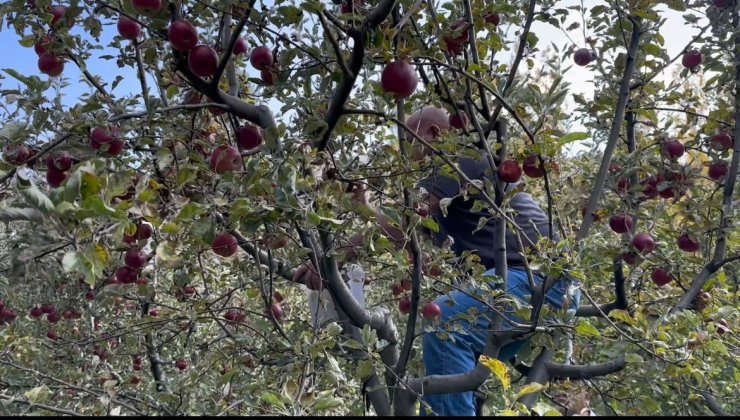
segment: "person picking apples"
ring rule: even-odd
[[[422,352],[426,375],[449,375],[465,373],[473,369],[485,345],[493,314],[486,303],[473,297],[482,295],[480,290],[455,290],[433,301],[440,309],[439,323],[436,330],[445,334],[427,333],[423,335]],[[443,175],[436,168],[430,175],[416,184],[424,198],[420,204],[439,225],[439,231],[431,237],[434,244],[440,247],[449,236],[452,240],[452,249],[458,257],[468,250],[478,256],[487,270],[483,276],[495,276],[494,246],[495,242],[494,222],[488,209],[475,209],[474,204],[476,196],[465,199],[460,194],[464,181]],[[519,192],[510,197],[509,206],[514,212],[513,219],[521,229],[521,241],[525,247],[534,247],[540,237],[548,237],[550,233],[547,215],[529,193]],[[532,294],[522,255],[524,251],[518,244],[516,233],[511,227],[506,233],[505,243],[508,269],[507,294],[525,305],[529,303]],[[456,162],[470,180],[493,181],[496,176],[504,183],[507,191],[515,185],[522,173],[515,161],[505,161],[506,165],[499,165],[498,172],[493,174],[485,155],[482,151],[477,158],[462,157]],[[406,120],[407,127],[429,143],[435,143],[451,128],[447,111],[433,107],[424,107]],[[474,416],[476,411],[473,391],[454,394],[423,396],[423,400],[432,408],[430,413],[421,405],[421,415],[434,414],[442,416]],[[555,284],[546,294],[546,303],[557,310],[567,306],[568,315],[574,315],[580,300],[579,286],[566,278]],[[404,229],[394,226],[386,216],[368,200],[365,190],[355,189],[352,199],[356,205],[365,207],[376,219],[383,232],[400,248],[408,243]],[[321,279],[313,266],[304,264],[295,271],[294,281],[302,277],[309,287],[321,288]],[[498,360],[505,361],[512,360],[527,340],[512,342],[500,349]],[[409,136],[412,146],[412,156],[415,161],[421,161],[434,152]],[[359,234],[352,237],[344,250],[349,261],[357,257],[354,248],[363,244],[363,236]],[[466,319],[472,309],[479,314],[474,326]],[[537,287],[543,282],[544,277],[535,271],[534,278]],[[506,308],[507,318],[520,322],[513,314],[513,309]],[[445,215],[440,209],[441,200],[449,200]],[[493,290],[500,286],[492,280],[486,284]],[[478,229],[480,218],[487,218],[488,222]],[[511,324],[505,321],[502,328],[510,328]],[[453,336],[443,340],[440,336]],[[463,328],[452,328],[457,324]]]

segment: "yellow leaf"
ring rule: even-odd
[[[505,364],[499,360],[495,359],[482,355],[481,355],[479,361],[485,366],[498,378],[501,383],[505,392],[510,386],[510,378]]]
[[[526,395],[538,392],[544,388],[545,386],[541,384],[534,382],[529,384],[528,384],[521,389],[517,394],[515,399],[517,400],[522,397]]]

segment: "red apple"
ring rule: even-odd
[[[247,150],[254,149],[262,144],[263,138],[259,127],[253,125],[250,125],[239,128],[237,135],[237,141],[240,148]]]
[[[182,371],[186,369],[187,367],[187,363],[184,359],[180,359],[175,362],[176,369],[177,368]]]
[[[258,70],[265,70],[273,66],[274,62],[274,58],[272,52],[268,47],[264,46],[258,46],[253,49],[250,55],[250,62],[253,67]]]
[[[69,173],[50,169],[46,173],[46,178],[47,182],[51,188],[57,188],[68,178],[68,174]]]
[[[237,56],[246,53],[248,50],[248,45],[246,41],[242,38],[238,37],[235,44],[232,52],[234,56]]]
[[[42,304],[41,309],[44,314],[50,314],[56,312],[56,309],[54,305],[50,303],[45,303],[47,304]]]
[[[131,284],[135,283],[138,278],[138,271],[130,267],[124,266],[117,269],[115,273],[115,277],[118,282],[122,284]]]
[[[218,54],[212,47],[205,45],[196,45],[190,52],[188,58],[189,68],[197,75],[203,77],[208,77],[214,74],[218,66],[219,60]]]
[[[702,63],[702,53],[698,50],[691,50],[683,54],[682,60],[682,65],[686,68],[690,69],[694,69]]]
[[[93,301],[95,298],[94,292],[92,291],[87,291],[85,295],[85,299],[89,301]]]
[[[398,296],[402,294],[404,290],[401,284],[400,283],[396,283],[394,284],[393,284],[391,289],[394,296]]]
[[[516,160],[506,160],[499,165],[498,170],[498,175],[500,180],[507,183],[513,183],[517,182],[520,178],[522,174],[522,170]]]
[[[718,133],[711,136],[709,140],[709,143],[712,148],[719,151],[722,151],[730,149],[733,147],[733,139],[729,134],[725,133]]]
[[[49,52],[46,48],[53,43],[54,39],[55,38],[51,35],[46,35],[40,40],[34,44],[34,50],[38,56],[39,55]]]
[[[55,77],[60,75],[64,69],[64,61],[60,58],[49,53],[44,53],[39,55],[38,62],[38,68],[40,72],[45,74],[51,77]]]
[[[672,281],[672,276],[668,270],[664,268],[654,268],[651,274],[651,278],[654,283],[659,286],[662,286]]]
[[[730,4],[730,0],[713,0],[713,5],[718,8],[725,8]]]
[[[524,161],[522,167],[524,173],[528,176],[534,178],[539,178],[543,177],[545,173],[544,168],[540,163],[538,156],[533,154],[528,156]]]
[[[609,164],[608,171],[609,173],[613,174],[618,173],[621,169],[620,165],[616,163],[612,162]]]
[[[153,230],[152,225],[151,225],[147,223],[142,223],[138,225],[136,233],[136,239],[141,240],[145,240],[150,238],[152,234]]]
[[[121,14],[117,23],[117,28],[120,36],[125,39],[134,41],[140,36],[142,31],[140,24],[133,20]]]
[[[617,190],[622,193],[626,193],[629,189],[630,187],[630,183],[629,179],[625,178],[623,178],[618,181],[617,186]]]
[[[499,25],[501,21],[501,17],[499,13],[493,12],[489,12],[483,16],[486,23],[493,24],[494,26],[498,26]]]
[[[104,154],[104,155],[109,157],[113,157],[117,156],[121,154],[124,148],[124,141],[120,139],[115,139],[107,144],[101,146],[101,150]]]
[[[662,146],[662,153],[670,159],[675,160],[682,156],[685,150],[684,145],[680,141],[673,139],[667,139]]]
[[[3,149],[3,156],[4,160],[10,164],[15,165],[20,165],[24,163],[28,160],[30,156],[30,152],[28,148],[23,144],[15,146],[8,144]]]
[[[413,284],[411,280],[405,279],[407,280],[402,280],[400,283],[404,291],[411,291]]]
[[[642,254],[646,254],[650,253],[655,249],[655,245],[654,241],[650,235],[645,233],[642,233],[635,236],[632,241],[632,244],[636,250]]]
[[[708,169],[708,176],[712,179],[716,181],[720,180],[726,176],[728,172],[728,167],[726,162],[719,161],[721,162],[715,162],[710,165]]]
[[[139,384],[141,380],[139,376],[137,375],[132,375],[130,378],[130,383],[133,385],[137,385]]]
[[[136,282],[137,285],[140,286],[148,286],[149,282],[148,278],[144,277],[139,277]]]
[[[188,285],[188,286],[183,287],[183,293],[186,295],[191,296],[195,294],[196,292],[195,288],[192,286]]]
[[[283,309],[282,308],[279,304],[272,304],[271,307],[271,312],[274,318],[278,321],[282,320],[284,313]]]
[[[48,156],[46,160],[46,164],[48,169],[53,169],[59,171],[66,171],[71,168],[72,164],[72,159],[70,155],[65,152],[60,153],[52,154]]]
[[[44,313],[40,307],[35,307],[30,310],[30,316],[33,318],[40,318]]]
[[[458,55],[462,51],[462,47],[469,42],[469,26],[467,22],[463,21],[457,21],[449,27],[448,32],[443,38],[449,53],[454,56]]]
[[[222,174],[231,171],[236,171],[242,168],[242,160],[239,151],[234,147],[227,145],[222,145],[215,149],[211,156],[209,168],[217,174]]]
[[[55,5],[50,7],[50,12],[52,15],[51,25],[56,27],[58,23],[62,22],[63,17],[66,19],[65,15],[68,7],[61,5]]]
[[[234,255],[237,251],[238,247],[237,240],[234,236],[228,233],[224,233],[215,237],[212,243],[212,248],[213,252],[220,256],[227,257]]]
[[[198,42],[198,32],[194,25],[190,22],[182,18],[171,23],[168,29],[168,39],[174,49],[181,52],[187,52],[194,48]]]
[[[652,199],[658,196],[658,192],[657,185],[662,181],[662,177],[658,176],[651,176],[640,182],[643,186],[643,194],[645,199]]]
[[[48,331],[46,335],[50,340],[56,340],[58,337],[57,333],[52,330],[53,331]]]
[[[398,307],[400,312],[403,314],[409,314],[411,309],[411,302],[408,298],[403,298],[399,300],[399,302]]]
[[[397,99],[401,99],[409,97],[416,89],[418,82],[418,77],[414,68],[411,64],[401,60],[390,63],[386,66],[382,72],[381,77],[381,86],[384,91],[392,95]]]
[[[434,319],[438,318],[441,314],[441,308],[435,302],[431,302],[424,305],[422,309],[422,316],[426,319]]]
[[[149,315],[153,317],[157,317],[159,314],[159,313],[158,309],[150,309],[149,311]]]
[[[449,119],[449,124],[454,128],[458,129],[462,129],[469,124],[469,120],[467,116],[464,111],[459,110],[455,113],[450,114]]]
[[[145,265],[147,260],[146,255],[143,251],[135,248],[131,248],[133,249],[128,250],[124,257],[124,263],[129,267],[135,269],[140,269]]]
[[[624,233],[628,232],[632,229],[633,225],[633,219],[629,214],[623,213],[612,216],[609,221],[610,228],[617,233]]]
[[[574,61],[577,65],[581,66],[585,66],[589,64],[594,58],[592,52],[586,48],[582,48],[577,50],[574,54]]]
[[[50,323],[54,323],[58,322],[61,318],[61,316],[56,312],[54,312],[47,315],[47,321]]]
[[[700,250],[701,246],[700,242],[694,237],[688,233],[683,233],[677,240],[677,244],[680,249],[685,252],[695,252]]]
[[[161,0],[131,0],[131,5],[137,13],[150,17],[154,17],[158,15],[163,6]]]
[[[0,324],[3,323],[9,323],[13,321],[17,316],[14,311],[13,311],[9,308],[4,307],[0,312]]]

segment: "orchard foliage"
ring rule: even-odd
[[[13,58],[3,60],[0,183],[0,404],[3,413],[122,414],[415,414],[419,393],[477,388],[488,397],[483,413],[686,414],[739,413],[740,353],[738,298],[740,247],[737,200],[740,49],[738,7],[736,0],[666,0],[587,2],[544,0],[458,0],[438,2],[403,0],[304,1],[208,0],[9,0],[0,5],[1,30],[14,32],[28,57],[38,57],[38,72],[24,75],[13,69]],[[532,339],[513,367],[487,358],[465,378],[424,377],[419,334],[436,326],[440,309],[428,302],[462,284],[480,284],[483,269],[472,254],[454,261],[450,247],[436,248],[414,228],[438,229],[412,187],[433,166],[454,177],[456,157],[476,155],[480,149],[490,158],[494,182],[462,182],[461,195],[486,194],[472,205],[487,208],[502,227],[515,232],[502,182],[521,180],[516,189],[533,194],[546,210],[560,243],[545,239],[527,257],[528,265],[556,279],[566,276],[582,281],[582,305],[572,323],[534,300],[518,314],[529,321],[516,332]],[[453,128],[432,145],[435,153],[423,162],[411,161],[411,143],[421,141],[402,124],[413,111],[431,104],[448,109]],[[310,258],[319,269],[340,315],[337,322],[313,328],[303,287],[291,281],[293,269]],[[340,276],[347,240],[361,231],[364,243],[352,250],[365,273],[365,308],[355,304]],[[398,251],[364,207],[355,204],[351,190],[368,189],[375,204],[404,231],[408,253]],[[696,36],[672,56],[662,33],[669,10]],[[594,81],[594,90],[580,95],[563,78],[576,68]],[[578,35],[562,50],[537,34],[550,27]],[[96,59],[116,62],[121,74],[99,73]],[[84,91],[70,107],[62,98],[76,84]],[[124,78],[137,77],[134,91],[122,89]],[[588,140],[576,156],[567,147]],[[508,338],[494,331],[492,344]],[[496,357],[498,343],[483,356]]]

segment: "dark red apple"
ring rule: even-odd
[[[39,55],[38,62],[38,68],[40,72],[45,74],[51,77],[55,77],[60,75],[64,69],[64,61],[60,58],[49,53],[44,53]]]
[[[698,50],[691,50],[683,54],[682,60],[682,65],[686,68],[690,69],[694,69],[702,63],[702,53]]]
[[[124,263],[129,267],[136,269],[142,268],[146,263],[147,260],[146,255],[143,251],[135,248],[131,248],[133,249],[128,250],[124,257]]]
[[[486,23],[493,24],[494,26],[498,26],[499,25],[501,21],[501,17],[499,13],[493,12],[489,12],[483,16]]]
[[[719,151],[722,151],[730,149],[733,147],[733,139],[729,134],[725,133],[718,133],[711,136],[709,140],[709,143],[712,148]]]
[[[462,129],[469,124],[469,120],[467,116],[464,111],[459,110],[455,113],[450,114],[449,119],[449,124],[454,128],[458,129]]]
[[[190,52],[188,58],[188,63],[191,70],[197,75],[203,77],[208,77],[214,74],[218,66],[219,60],[217,52],[211,47],[207,45],[196,45]]]
[[[50,303],[44,303],[46,304],[42,304],[41,309],[44,314],[50,314],[56,312],[56,309],[54,305]]]
[[[87,291],[85,295],[85,299],[89,301],[93,301],[95,298],[94,292],[92,291]]]
[[[529,155],[524,161],[522,167],[524,174],[530,177],[535,178],[539,178],[543,177],[545,173],[544,168],[540,163],[537,155]]]
[[[180,359],[175,362],[176,369],[177,368],[181,371],[185,370],[187,367],[188,366],[186,361],[182,359]]]
[[[673,139],[667,139],[662,145],[662,153],[670,159],[675,160],[682,156],[685,150],[684,145],[680,141]]]
[[[273,72],[267,69],[260,71],[260,75],[261,79],[265,85],[273,85],[275,80]]]
[[[30,158],[30,152],[27,146],[23,144],[16,146],[8,144],[3,149],[3,156],[4,160],[10,164],[15,165],[20,165]]]
[[[159,314],[159,313],[158,309],[150,309],[149,311],[149,315],[153,317],[157,317]]]
[[[141,381],[140,377],[137,375],[132,375],[130,378],[130,383],[133,385],[138,385]]]
[[[633,219],[630,215],[625,213],[620,213],[622,214],[617,214],[611,217],[609,221],[609,225],[612,230],[617,233],[624,233],[628,232],[632,229],[633,225]]]
[[[642,254],[646,254],[650,253],[655,249],[655,245],[654,241],[650,235],[645,233],[642,233],[635,236],[632,241],[632,244],[636,250]]]
[[[434,319],[438,318],[441,314],[441,308],[435,302],[431,302],[424,305],[422,309],[422,316],[426,319]]]
[[[272,52],[268,47],[264,46],[258,46],[253,49],[250,55],[250,62],[253,67],[257,70],[265,70],[273,66],[274,62],[274,58]]]
[[[403,314],[409,314],[411,309],[411,302],[408,298],[403,298],[399,300],[399,302],[398,307],[400,312]]]
[[[506,160],[499,165],[498,170],[498,176],[501,181],[508,183],[513,183],[518,182],[522,174],[522,170],[519,164],[516,160]]]
[[[40,307],[35,307],[30,310],[30,316],[33,318],[40,318],[44,313]]]
[[[40,40],[34,44],[34,50],[38,56],[39,55],[49,52],[46,48],[53,43],[54,39],[55,38],[51,35],[46,35]]]
[[[61,317],[58,312],[54,312],[47,315],[47,321],[50,323],[57,323],[61,318]]]
[[[617,190],[622,193],[624,193],[628,192],[630,187],[630,183],[629,179],[625,178],[623,178],[618,181],[617,186]]]
[[[651,176],[640,182],[643,186],[643,194],[645,199],[652,199],[658,196],[659,192],[656,186],[662,181],[662,177],[658,176]]]
[[[728,167],[726,162],[719,161],[721,162],[715,162],[710,165],[708,169],[708,176],[712,179],[716,181],[720,180],[726,176],[728,172]]]
[[[130,267],[124,266],[117,269],[115,273],[115,277],[119,283],[124,284],[131,284],[135,283],[138,278],[138,271]]]
[[[46,178],[47,182],[51,188],[58,188],[68,177],[68,173],[51,169],[46,171]]]
[[[271,312],[276,321],[280,321],[282,320],[284,313],[283,309],[282,309],[281,305],[277,304],[272,304],[271,307]]]
[[[574,61],[577,65],[581,66],[585,66],[589,64],[594,58],[592,52],[586,48],[582,48],[577,50],[574,54]]]
[[[173,49],[182,52],[187,52],[194,48],[198,42],[198,32],[194,25],[190,22],[182,18],[171,23],[168,29],[168,39]]]
[[[158,15],[161,10],[163,5],[161,0],[131,0],[131,5],[137,13],[150,17],[154,17]]]
[[[718,8],[725,8],[730,4],[730,0],[713,0],[713,5]]]
[[[183,287],[183,293],[186,295],[191,296],[195,294],[196,292],[195,288],[192,286],[188,285],[188,286]]]
[[[147,223],[142,223],[138,225],[136,233],[136,239],[141,240],[145,240],[150,238],[152,234],[153,230],[153,226]]]
[[[382,72],[381,77],[381,86],[384,91],[392,95],[397,99],[401,99],[409,97],[416,89],[418,82],[418,76],[413,66],[407,62],[398,60],[387,65]]]
[[[284,298],[282,294],[278,291],[274,291],[273,294],[273,299],[275,303],[280,303],[284,301]]]
[[[685,252],[695,252],[701,250],[701,245],[699,241],[694,237],[688,233],[685,233],[679,236],[677,240],[677,244],[680,249]]]
[[[242,160],[239,151],[234,147],[227,145],[222,145],[215,149],[211,157],[209,166],[212,171],[218,174],[222,174],[231,171],[236,171],[242,168]]]
[[[467,22],[463,21],[457,21],[449,27],[448,32],[443,38],[449,53],[454,56],[458,55],[462,50],[464,45],[469,42],[469,26]]]
[[[621,169],[620,165],[616,163],[612,162],[609,164],[608,171],[609,173],[613,174],[618,173]]]
[[[223,233],[215,237],[212,243],[212,248],[213,252],[220,256],[227,257],[234,255],[237,251],[238,247],[237,239],[232,235],[228,233]]]
[[[117,23],[117,28],[120,36],[125,39],[130,40],[136,40],[140,36],[142,31],[140,24],[133,20],[121,14]]]
[[[70,155],[65,152],[60,153],[52,154],[47,157],[46,162],[47,168],[59,171],[66,171],[71,168],[72,164],[72,159]]]
[[[659,286],[663,286],[663,285],[667,284],[673,280],[672,276],[668,270],[664,268],[654,268],[651,274],[651,278],[654,283]]]
[[[9,323],[13,321],[17,316],[14,311],[9,308],[5,307],[0,310],[0,324],[3,323]]]
[[[246,41],[242,38],[238,37],[235,44],[232,52],[234,56],[237,56],[246,53],[248,50],[248,45]]]
[[[60,23],[66,23],[61,19],[67,20],[65,15],[68,7],[61,5],[55,5],[50,7],[50,12],[52,15],[51,25],[55,27]]]
[[[262,144],[263,138],[259,127],[253,125],[249,125],[240,128],[237,134],[237,141],[240,148],[247,150],[254,149]]]
[[[391,289],[394,296],[398,296],[402,294],[403,294],[404,290],[401,284],[400,283],[397,283],[393,284]]]
[[[57,333],[52,330],[53,331],[48,331],[46,335],[50,340],[56,340],[58,337]]]

